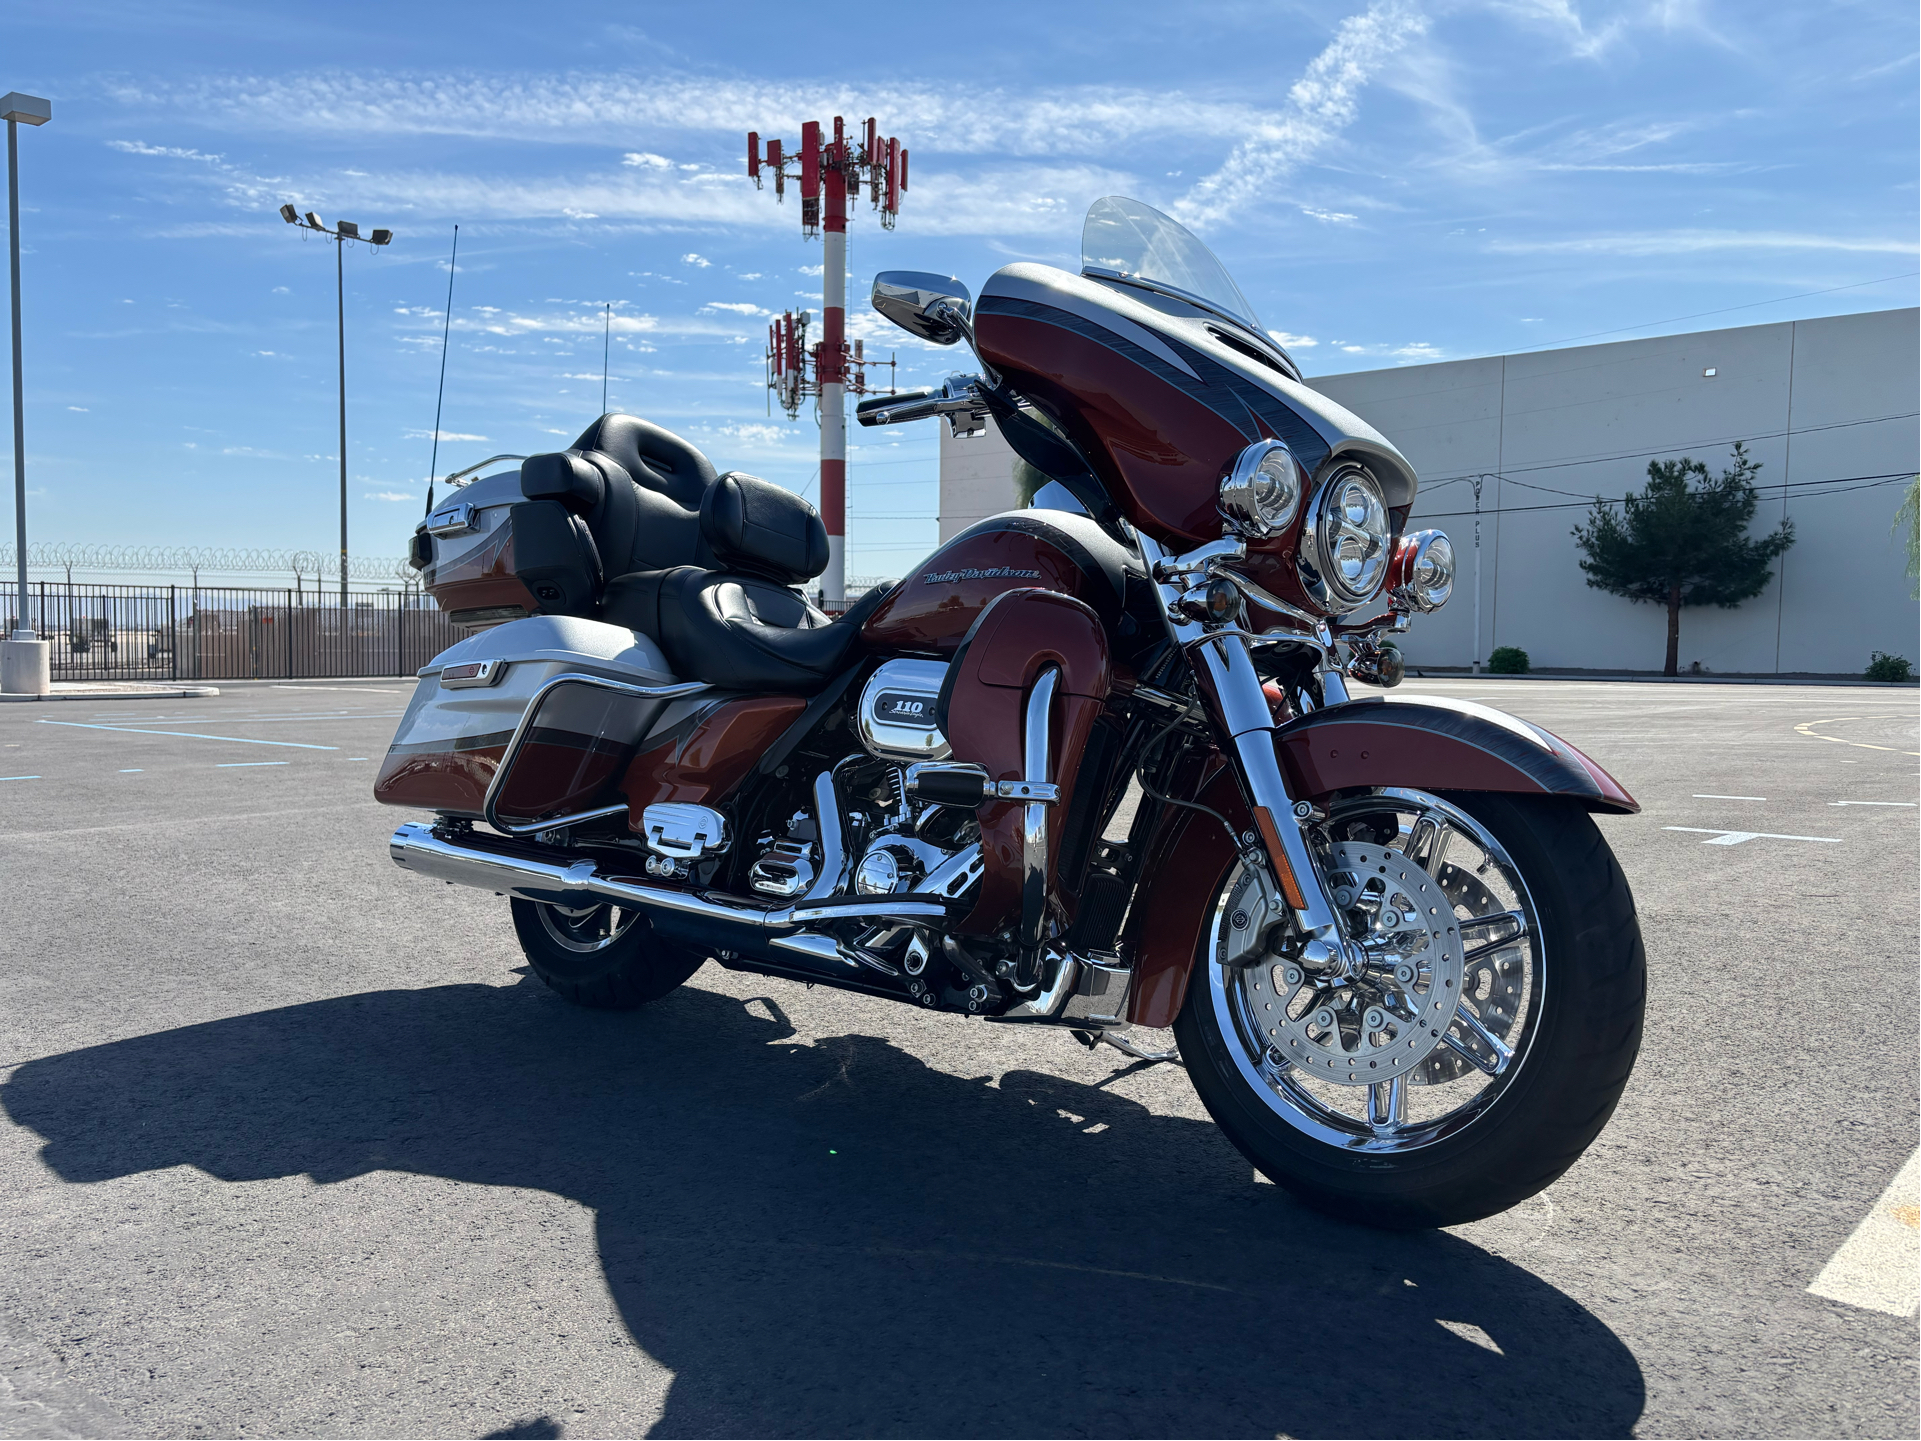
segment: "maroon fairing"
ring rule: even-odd
[[[1111,677],[1105,628],[1092,608],[1066,594],[1030,588],[999,595],[980,615],[951,683],[946,730],[954,759],[984,765],[993,781],[1024,779],[1024,713],[1031,686],[1045,666],[1061,669],[1049,737],[1052,774],[1061,791],[1049,823],[1049,909],[1063,931],[1073,918],[1075,898],[1064,889],[1057,861],[1089,734],[1107,699]],[[1023,803],[1007,802],[987,805],[979,813],[984,873],[974,909],[954,929],[963,934],[988,934],[1006,925],[1018,912],[1021,892]]]
[[[1130,522],[1158,536],[1196,543],[1219,537],[1223,523],[1214,505],[1220,477],[1227,462],[1250,440],[1273,435],[1264,425],[1252,437],[1185,392],[1092,336],[1026,317],[983,311],[976,332],[983,359],[1017,379],[1018,386],[1043,404],[1082,446],[1118,508]]]
[[[1400,785],[1432,792],[1473,791],[1562,796],[1597,812],[1632,813],[1640,806],[1607,772],[1566,741],[1543,729],[1470,703],[1438,700],[1358,702],[1360,716],[1346,706],[1312,714],[1279,729],[1275,739],[1291,796],[1322,803],[1342,789]],[[1126,936],[1135,959],[1128,1019],[1143,1026],[1168,1027],[1179,1013],[1210,907],[1237,853],[1218,821],[1182,807],[1165,814],[1149,839]],[[1173,791],[1218,811],[1240,831],[1251,822],[1239,786],[1217,752],[1173,778]]]

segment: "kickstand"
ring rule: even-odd
[[[1180,1057],[1177,1049],[1158,1051],[1140,1047],[1120,1033],[1106,1030],[1091,1031],[1085,1030],[1076,1030],[1072,1032],[1076,1040],[1092,1051],[1104,1043],[1112,1046],[1124,1054],[1146,1063],[1179,1062]]]

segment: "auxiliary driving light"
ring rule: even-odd
[[[1443,531],[1425,530],[1404,536],[1395,549],[1388,582],[1390,596],[1398,606],[1423,612],[1437,611],[1450,598],[1455,576],[1455,555],[1451,542]]]
[[[1220,485],[1216,506],[1233,531],[1245,538],[1257,540],[1271,537],[1291,523],[1298,511],[1303,490],[1300,470],[1287,446],[1278,440],[1264,440],[1245,447],[1238,455]]]

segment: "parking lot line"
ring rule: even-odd
[[[340,748],[313,744],[274,741],[116,726],[46,720],[40,720],[38,724],[43,724],[119,732],[204,739],[227,742],[332,751]]]
[[[16,781],[37,780],[43,778],[37,775],[23,775],[19,776],[14,776],[0,777],[0,781]]]
[[[1769,833],[1757,833],[1734,830],[1677,826],[1664,826],[1663,830],[1704,834],[1715,837],[1701,844],[1730,846],[1761,838],[1794,841],[1828,843],[1841,843],[1843,839]]]
[[[289,765],[291,762],[281,761],[274,762],[232,763],[218,763],[215,768],[252,768]]]
[[[1704,799],[1717,799],[1764,802],[1769,798],[1763,797],[1736,795],[1716,795],[1695,793],[1691,798]]]
[[[1810,1293],[1846,1304],[1902,1317],[1914,1317],[1921,1306],[1921,1150],[1911,1155],[1865,1218],[1807,1288]]]
[[[1797,724],[1794,729],[1802,735],[1855,747],[1894,753],[1921,756],[1921,752],[1902,751],[1897,747],[1877,745],[1821,734],[1810,728],[1814,726],[1834,724],[1864,719],[1882,719],[1887,717],[1841,716]]]
[[[1832,806],[1873,806],[1915,808],[1916,802],[1863,801],[1843,800],[1828,803]]]

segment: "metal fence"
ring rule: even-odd
[[[416,592],[394,590],[350,592],[344,609],[337,591],[197,586],[125,586],[29,581],[26,598],[27,619],[39,637],[51,643],[51,672],[55,680],[198,680],[409,675],[462,636],[430,598]],[[0,604],[10,634],[20,613],[16,586],[0,586]]]

